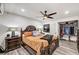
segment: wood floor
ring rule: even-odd
[[[64,41],[60,40],[59,44],[60,42],[60,47],[57,48],[52,55],[78,55],[78,53],[76,47],[76,43],[67,41]],[[15,50],[11,51],[7,53],[1,54],[4,55],[31,55],[27,52],[29,51],[27,51],[22,47],[20,48],[19,48]]]
[[[55,50],[53,54],[54,55],[78,55],[77,51],[74,50],[63,46],[61,46]]]
[[[11,51],[7,53],[4,53],[4,55],[31,55],[22,47],[20,48],[19,48],[15,50]]]
[[[53,54],[56,55],[78,55],[77,46],[76,42],[72,42],[63,40],[60,40],[59,43],[60,47],[59,47],[55,50]]]

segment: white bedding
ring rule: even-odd
[[[0,46],[4,47],[2,48],[5,49],[5,41],[6,33],[5,33],[1,35],[0,36]]]
[[[2,46],[5,50],[4,44],[5,46],[4,42],[4,38],[5,40],[6,33],[8,29],[8,27],[4,25],[0,24],[0,46]]]

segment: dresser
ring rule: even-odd
[[[5,50],[6,52],[16,49],[20,47],[21,38],[19,37],[6,37],[5,40]]]

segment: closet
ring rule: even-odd
[[[59,24],[60,28],[59,26],[60,32],[60,38],[64,40],[75,41],[77,40],[77,32],[78,24],[78,20],[76,20],[72,21],[60,22]],[[73,40],[73,38],[74,38],[74,39]]]

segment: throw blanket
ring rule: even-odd
[[[47,40],[39,39],[43,36],[39,36],[33,37],[35,36],[29,36],[27,37],[23,35],[23,37],[22,41],[28,45],[32,48],[38,53],[36,54],[40,54],[41,46],[43,48],[48,46],[48,41]]]

